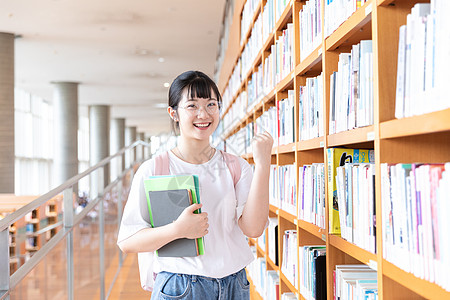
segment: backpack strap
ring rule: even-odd
[[[168,175],[170,174],[169,167],[169,155],[167,151],[155,157],[154,166],[154,176]]]
[[[224,158],[224,160],[232,176],[233,182],[235,187],[241,176],[241,167],[238,160],[238,157],[235,156],[224,151],[220,150]]]

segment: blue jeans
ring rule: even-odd
[[[194,275],[178,274],[167,272],[160,272],[155,279],[154,287],[151,298],[152,300],[159,299],[207,300],[211,299],[226,300],[246,300],[250,299],[250,287],[244,268],[238,272],[222,278],[213,278]]]

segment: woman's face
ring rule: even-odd
[[[200,140],[209,139],[217,127],[220,119],[219,104],[216,96],[211,92],[211,99],[192,97],[188,97],[187,91],[185,91],[180,102],[178,103],[177,115],[179,122],[180,132],[183,137],[191,138]]]

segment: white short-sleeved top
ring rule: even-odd
[[[208,212],[209,233],[204,238],[205,254],[195,257],[172,258],[154,256],[153,267],[153,272],[157,273],[161,271],[205,276],[209,277],[220,278],[230,275],[240,270],[250,263],[254,258],[247,241],[239,226],[237,221],[241,216],[248,196],[253,175],[251,166],[242,158],[238,158],[241,168],[241,176],[235,187],[230,172],[220,151],[217,151],[209,161],[203,164],[191,164],[180,159],[169,150],[169,169],[171,175],[192,174],[197,174],[199,179],[200,201],[203,205],[202,212]],[[150,160],[143,163],[136,173],[133,180],[129,196],[124,211],[118,236],[118,242],[122,241],[145,228],[151,228],[151,225],[142,218],[139,207],[140,203],[147,205],[143,182],[147,178],[152,175],[154,160]],[[146,270],[140,270],[141,274]]]

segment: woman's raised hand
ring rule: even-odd
[[[252,141],[253,155],[253,159],[256,166],[260,165],[261,166],[269,166],[271,163],[271,154],[273,143],[273,139],[271,135],[266,131],[262,133],[255,136]]]

